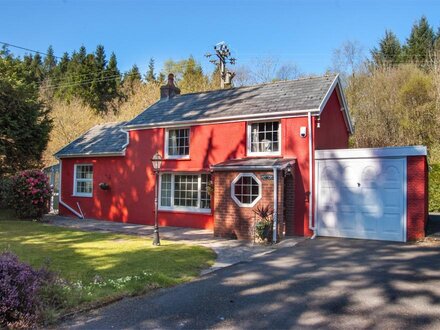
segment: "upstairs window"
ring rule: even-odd
[[[189,158],[189,150],[190,128],[184,128],[182,129],[170,129],[166,130],[165,143],[166,154],[166,158],[173,159],[185,158]]]
[[[248,123],[248,155],[280,155],[280,136],[281,138],[280,129],[280,121],[275,121],[269,122]]]
[[[87,197],[91,197],[93,193],[93,165],[89,164],[76,164],[74,170],[74,195],[77,196]]]

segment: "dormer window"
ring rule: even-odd
[[[178,129],[167,129],[165,136],[165,144],[166,158],[171,159],[176,159],[189,158],[189,150],[190,132],[190,128],[180,128]]]
[[[281,145],[280,147],[281,133],[280,121],[269,121],[271,122],[266,122],[248,123],[248,133],[247,131],[248,139],[248,155],[255,156],[276,155],[280,155]]]

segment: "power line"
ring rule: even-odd
[[[113,80],[116,78],[121,77],[120,75],[112,75],[114,76],[109,76],[101,78],[96,80],[92,79],[84,81],[69,83],[71,84],[60,84],[56,85],[42,86],[42,89],[47,90],[54,89],[62,87],[67,87],[79,85],[89,84],[93,82],[103,82]]]
[[[11,47],[36,53],[43,55],[48,56],[49,54],[39,51],[35,50],[20,46],[11,44],[6,42],[0,41],[0,44],[2,44],[8,47]],[[62,57],[59,57],[52,54],[53,57],[60,59],[62,59]]]

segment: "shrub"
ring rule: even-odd
[[[48,212],[48,207],[51,196],[51,190],[48,178],[42,171],[36,170],[27,170],[20,173],[12,178],[12,205],[18,216],[24,218],[29,218],[38,219]]]
[[[429,212],[440,212],[440,164],[432,164],[432,166],[429,175]]]
[[[0,209],[6,209],[11,207],[12,186],[12,182],[11,178],[7,177],[4,177],[0,179]]]
[[[20,262],[16,256],[10,253],[4,253],[0,255],[0,327],[32,327],[38,321],[39,307],[39,300],[37,294],[41,284],[40,276],[39,272],[32,269],[29,265]]]
[[[270,205],[261,205],[256,207],[253,211],[259,218],[255,225],[256,234],[260,240],[268,242],[272,242],[273,226],[273,215],[274,211]]]

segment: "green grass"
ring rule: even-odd
[[[431,164],[431,170],[429,173],[429,211],[432,212],[440,212],[440,163],[436,163],[438,164]]]
[[[114,234],[78,231],[61,228],[34,222],[22,221],[8,221],[2,220],[0,224],[0,251],[11,251],[18,255],[21,260],[30,264],[35,267],[40,267],[48,261],[50,269],[56,272],[70,283],[66,288],[70,293],[66,295],[68,300],[64,311],[88,303],[97,303],[114,299],[122,296],[142,293],[154,288],[167,287],[191,280],[199,274],[200,270],[213,264],[215,257],[214,252],[207,248],[191,245],[179,244],[163,241],[160,247],[152,246],[151,238]]]

